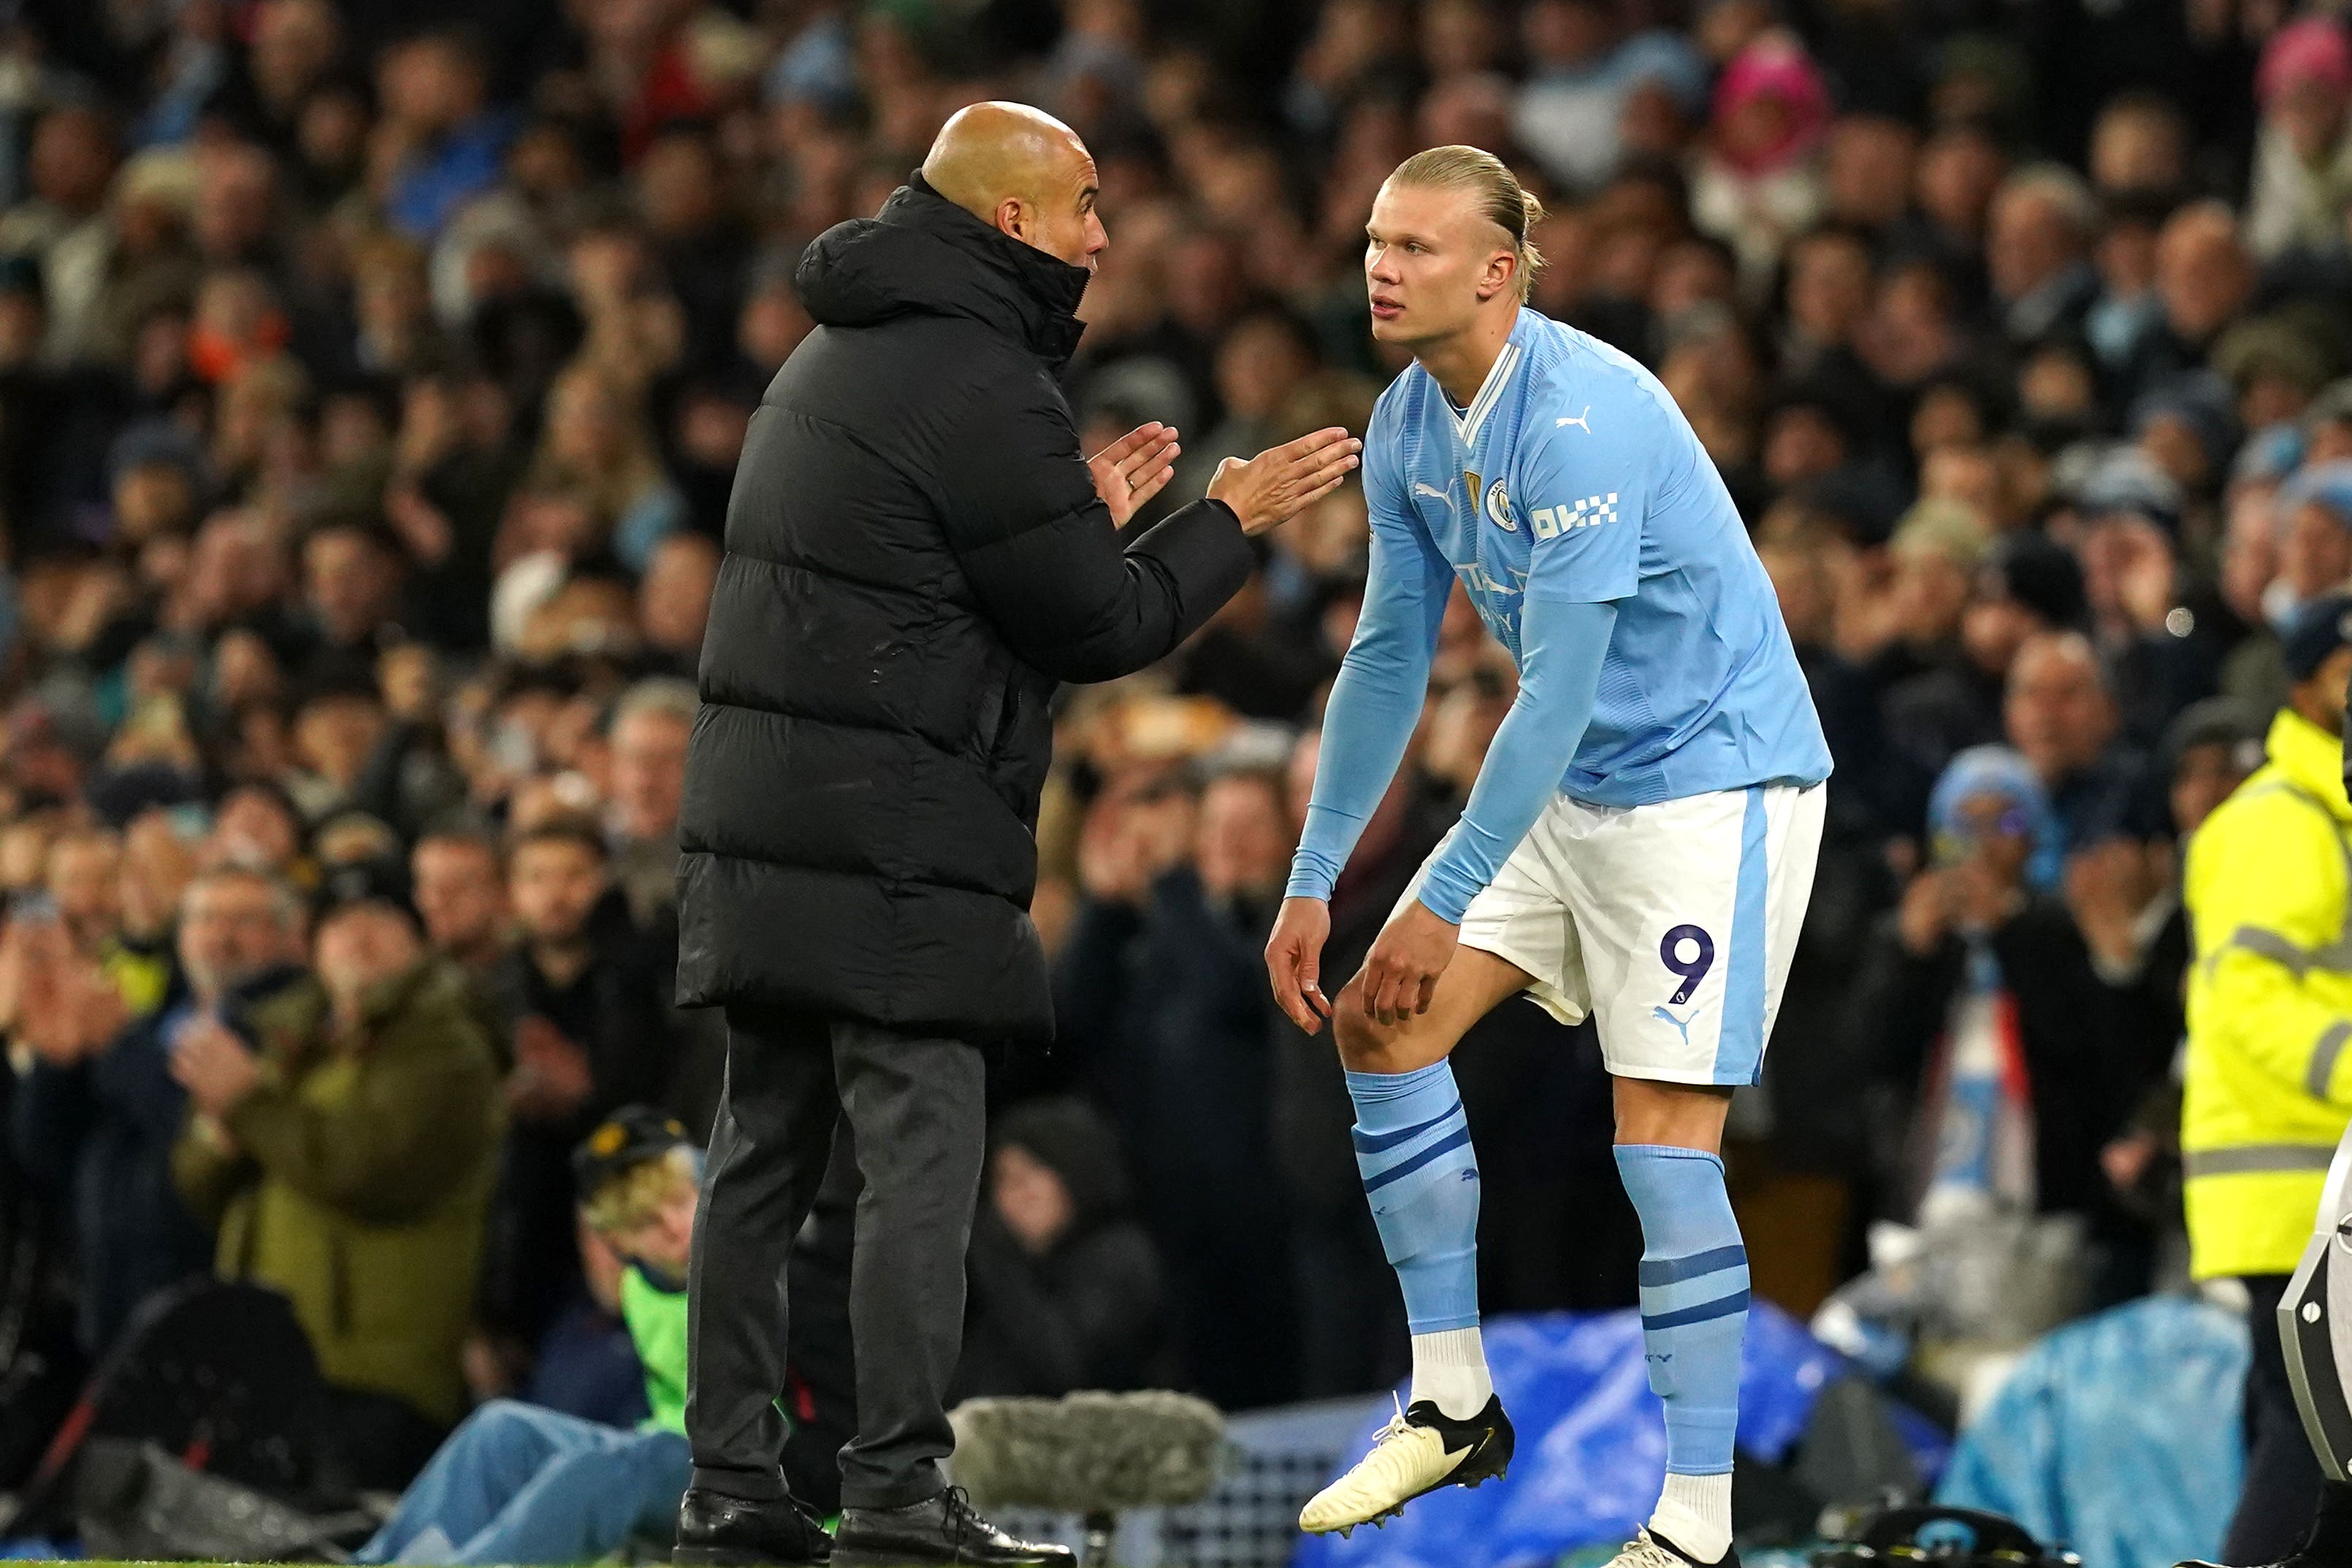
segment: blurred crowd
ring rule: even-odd
[[[2270,717],[2311,679],[2286,632],[2352,575],[2352,42],[2339,16],[2269,0],[18,0],[0,9],[0,1016],[7,1033],[5,1281],[16,1354],[101,1356],[155,1291],[211,1272],[285,1291],[320,1358],[347,1448],[396,1483],[474,1402],[512,1394],[625,1421],[642,1396],[614,1312],[615,1260],[574,1212],[571,1149],[614,1108],[652,1103],[707,1129],[723,1042],[716,1019],[674,1008],[676,831],[699,649],[736,456],[765,382],[809,329],[792,276],[815,234],[879,205],[955,107],[992,96],[1045,105],[1088,140],[1110,235],[1066,388],[1089,452],[1145,419],[1180,426],[1186,456],[1159,510],[1198,496],[1219,460],[1368,413],[1397,363],[1367,336],[1360,228],[1381,178],[1423,146],[1465,141],[1502,153],[1549,205],[1533,304],[1654,367],[1730,482],[1779,592],[1838,762],[1819,883],[1761,1085],[1734,1108],[1731,1172],[1760,1292],[1806,1313],[1871,1262],[1873,1225],[1931,1226],[1955,1183],[2005,1212],[2063,1217],[2086,1300],[2118,1300],[2178,1275],[2179,841],[2260,759]],[[1275,1014],[1258,960],[1304,809],[1320,705],[1360,604],[1368,529],[1353,485],[1274,535],[1254,582],[1163,668],[1065,696],[1034,914],[1055,956],[1059,1041],[992,1063],[1000,1134],[973,1252],[969,1392],[1174,1382],[1237,1406],[1380,1387],[1402,1367],[1402,1311],[1361,1200],[1334,1054]],[[1512,1005],[1476,1027],[1456,1061],[1486,1181],[1481,1260],[1490,1310],[1630,1304],[1639,1234],[1608,1155],[1608,1091],[1591,1037]],[[1457,599],[1412,754],[1338,887],[1325,973],[1344,978],[1461,804],[1515,688],[1511,664]],[[1981,1171],[1955,1173],[1952,1107],[1982,1089],[2002,1108]]]

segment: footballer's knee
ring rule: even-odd
[[[1375,1072],[1388,1071],[1381,1064],[1393,1027],[1381,1025],[1364,1009],[1361,981],[1360,977],[1349,980],[1334,1000],[1332,1010],[1333,1034],[1343,1066],[1347,1071]]]
[[[1428,1065],[1434,1059],[1427,1050],[1433,1040],[1412,1038],[1417,1019],[1409,1018],[1384,1024],[1364,1009],[1360,978],[1349,980],[1335,1000],[1332,1010],[1333,1032],[1344,1070],[1374,1074],[1398,1074]],[[1419,1032],[1425,1037],[1432,1033],[1425,1026]]]

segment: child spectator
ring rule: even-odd
[[[692,1467],[683,1430],[688,1328],[685,1284],[703,1160],[680,1123],[644,1107],[633,1105],[596,1128],[572,1157],[583,1223],[621,1263],[613,1289],[643,1368],[650,1415],[632,1432],[506,1399],[478,1408],[438,1451],[386,1524],[354,1557],[359,1563],[567,1563],[596,1561],[639,1535],[667,1539]]]

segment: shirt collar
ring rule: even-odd
[[[1466,411],[1456,414],[1448,407],[1465,448],[1474,445],[1484,422],[1498,402],[1523,357],[1522,338],[1528,329],[1532,311],[1523,304],[1508,338]]]

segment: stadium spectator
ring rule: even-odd
[[[2263,120],[2252,171],[2248,218],[2250,248],[2266,259],[2294,250],[2332,251],[2346,245],[2345,214],[2352,199],[2352,127],[2346,111],[2352,104],[2352,44],[2336,17],[2313,16],[2290,22],[2274,32],[2264,47],[2254,84]]]
[[[2185,1252],[2179,1207],[2181,1096],[2175,1068],[2186,1028],[2184,997],[2192,945],[2182,892],[2180,856],[2168,845],[2111,841],[2068,865],[2065,895],[2102,979],[2130,993],[2140,1026],[2118,1030],[2117,1085],[2136,1084],[2138,1101],[2125,1132],[2101,1153],[2101,1166],[2126,1207],[2149,1228],[2160,1250],[2146,1261],[2159,1281],[2177,1270],[2167,1252]],[[2269,724],[2260,707],[2222,695],[2193,705],[2177,717],[2166,737],[2171,821],[2182,845],[2264,760],[2263,737]]]
[[[240,785],[224,796],[212,818],[211,831],[199,852],[200,863],[207,869],[239,869],[299,884],[313,878],[316,870],[302,856],[302,818],[285,790],[272,779]]]
[[[1285,1266],[1288,1249],[1274,1170],[1265,1044],[1271,1018],[1259,956],[1286,870],[1288,815],[1279,780],[1262,773],[1231,773],[1196,788],[1172,779],[1096,801],[1078,857],[1082,901],[1054,971],[1057,1038],[1083,1054],[1086,1083],[1112,1115],[1138,1184],[1136,1208],[1161,1259],[1171,1317],[1192,1381],[1203,1394],[1227,1407],[1275,1404],[1295,1394],[1295,1323]]]
[[[2306,467],[2275,493],[2277,550],[2276,586],[2264,597],[2263,609],[2284,624],[2296,610],[2333,591],[2352,576],[2352,465],[2339,460]]]
[[[508,952],[509,902],[499,844],[484,835],[453,831],[430,833],[418,841],[410,861],[415,902],[427,940],[440,954],[485,984]]]
[[[1891,687],[1884,697],[1885,728],[1916,767],[1933,777],[1959,751],[2001,739],[2004,688],[2019,653],[2032,635],[2078,627],[2085,615],[2082,570],[2072,554],[2031,531],[2004,535],[1993,541],[1978,565],[1959,616],[1958,657]]]
[[[1160,1257],[1129,1210],[1129,1190],[1117,1139],[1102,1115],[1079,1100],[1035,1101],[1007,1113],[994,1131],[984,1198],[974,1228],[971,1263],[971,1298],[955,1396],[1023,1396],[1053,1397],[1081,1388],[1121,1389],[1165,1385],[1172,1376]]]
[[[68,1203],[80,1277],[78,1325],[85,1349],[98,1354],[111,1344],[133,1310],[153,1291],[205,1269],[212,1249],[172,1186],[172,1153],[186,1102],[169,1065],[181,1035],[210,1022],[258,1038],[258,1030],[288,1007],[303,950],[299,914],[287,891],[253,873],[225,872],[199,877],[181,898],[176,966],[167,988],[133,1004],[94,954],[76,947],[64,911],[46,921],[17,912],[0,941],[0,988],[7,997],[13,1041],[31,1054],[11,1106],[14,1152],[26,1171],[48,1184]],[[67,837],[51,849],[52,863],[74,854],[77,841]]]
[[[725,1071],[724,1017],[709,1009],[674,1007],[677,944],[677,863],[685,763],[697,708],[693,687],[685,680],[656,674],[640,680],[620,695],[606,738],[609,775],[606,823],[614,878],[643,936],[644,961],[651,966],[652,992],[663,1006],[671,1054],[661,1101],[691,1128],[709,1129],[713,1124]],[[662,548],[686,547],[692,554],[688,567],[715,566],[716,556],[703,536],[683,533]],[[704,580],[694,612],[697,639],[708,608],[709,582]],[[659,573],[658,563],[646,573],[650,588]]]
[[[287,997],[285,1019],[259,1022],[251,1041],[209,1014],[193,1020],[172,1043],[171,1075],[188,1090],[189,1120],[172,1157],[179,1192],[218,1236],[217,1273],[273,1287],[289,1297],[331,1388],[331,1431],[350,1479],[365,1487],[404,1486],[464,1409],[459,1350],[471,1314],[499,1118],[496,1062],[457,970],[429,954],[407,912],[373,898],[331,910],[320,920],[313,951],[315,983]]]
[[[612,873],[640,927],[675,907],[678,810],[683,791],[687,750],[697,705],[691,687],[682,682],[650,680],[630,688],[620,699],[609,730]]]
[[[2037,634],[2021,644],[2011,663],[2004,706],[2005,738],[2036,772],[2056,819],[2060,852],[2072,853],[2113,837],[2151,838],[2149,793],[2144,758],[2119,735],[2119,717],[2105,672],[2087,638],[2075,631]]]
[[[510,1400],[491,1400],[475,1410],[434,1456],[382,1529],[352,1558],[359,1563],[561,1563],[595,1561],[642,1535],[659,1542],[671,1534],[690,1466],[683,1432],[687,1320],[685,1281],[702,1160],[680,1124],[644,1107],[629,1107],[596,1129],[574,1155],[582,1222],[614,1261],[599,1290],[625,1318],[649,1413],[634,1432]]]
[[[2098,291],[2099,279],[2088,258],[2099,215],[2095,197],[2082,178],[2062,165],[2042,164],[2015,171],[2003,181],[1990,204],[1986,249],[1989,276],[2002,330],[2017,345],[2081,334]]]
[[[641,582],[637,615],[652,664],[663,674],[689,678],[698,665],[720,556],[709,537],[688,533],[670,536],[655,548]]]
[[[1923,500],[1902,515],[1887,545],[1892,568],[1885,595],[1874,609],[1879,623],[1871,633],[1878,643],[1872,672],[1878,684],[1893,692],[1913,677],[1949,666],[1960,659],[1959,633],[1976,570],[1990,542],[1985,519],[1961,501]]]
[[[570,1152],[602,1116],[625,1104],[659,1100],[671,1063],[655,957],[629,917],[625,898],[612,880],[604,838],[594,822],[576,816],[557,816],[514,837],[508,853],[508,900],[513,914],[516,938],[489,981],[507,1023],[513,1059],[504,1090],[512,1120],[506,1135],[485,1271],[486,1324],[523,1359],[583,1283],[571,1222]]]
[[[2218,346],[2220,337],[2246,307],[2256,282],[2254,267],[2243,246],[2236,213],[2218,200],[2185,205],[2167,220],[2159,235],[2156,258],[2155,290],[2161,312],[2158,320],[2141,336],[2123,373],[2126,398],[2131,401],[2158,391],[2173,379],[2195,371]]]
[[[2116,999],[2105,994],[2072,915],[2052,885],[2060,824],[2034,770],[2018,752],[1985,746],[1960,753],[1938,780],[1929,807],[1936,861],[1907,885],[1898,909],[1880,926],[1849,1001],[1874,1075],[1891,1089],[1901,1140],[1884,1173],[1895,1215],[1930,1229],[1993,1214],[2068,1211],[2090,1215],[2105,1199],[2097,1152],[2117,1129],[2128,1103],[2114,1092]]]
[[[1823,199],[1815,159],[1832,111],[1825,83],[1799,37],[1775,28],[1758,35],[1725,64],[1715,84],[1708,131],[1691,186],[1690,216],[1696,226],[1731,246],[1751,296],[1760,290],[1790,239],[1811,227],[1820,215]]]

